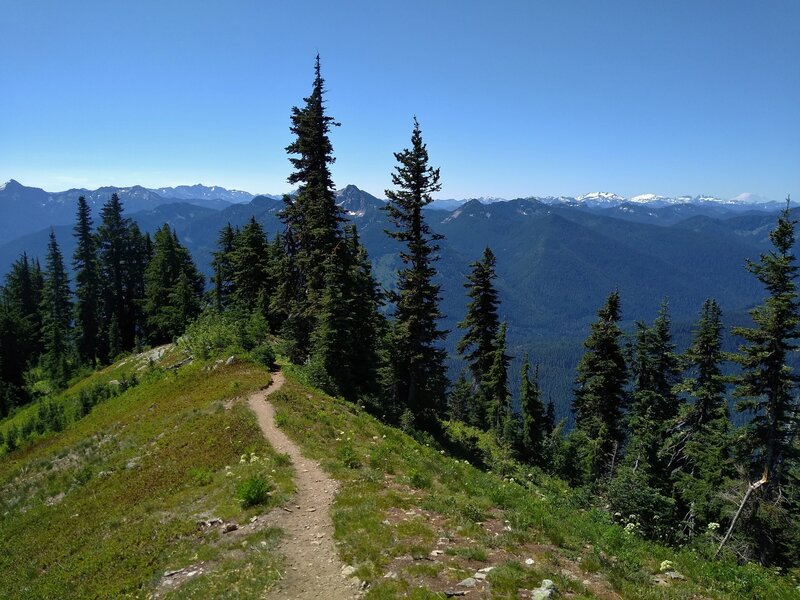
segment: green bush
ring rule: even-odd
[[[239,325],[233,316],[215,311],[207,311],[196,320],[188,326],[183,336],[178,339],[178,346],[185,351],[194,356],[201,359],[206,359],[223,351],[240,346],[241,338]]]
[[[263,504],[266,502],[272,487],[269,482],[259,475],[252,475],[240,483],[237,487],[236,496],[245,508]]]
[[[350,443],[344,443],[339,448],[337,453],[339,458],[345,466],[350,469],[356,469],[361,466],[361,462],[357,454]]]
[[[410,473],[409,478],[409,482],[412,487],[418,489],[427,489],[431,487],[432,483],[430,475],[415,469]]]
[[[264,342],[251,350],[250,353],[253,359],[258,362],[269,368],[273,367],[275,363],[276,357],[275,351],[271,344]]]

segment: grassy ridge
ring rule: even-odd
[[[797,582],[753,565],[739,566],[734,563],[710,560],[708,545],[674,551],[626,533],[601,510],[585,510],[561,484],[516,469],[516,481],[477,469],[378,421],[355,405],[332,399],[306,387],[290,367],[285,388],[273,396],[279,425],[311,456],[343,483],[333,513],[337,541],[343,559],[357,568],[357,575],[371,583],[367,598],[437,598],[482,567],[496,566],[487,576],[492,588],[479,587],[487,597],[516,599],[518,590],[538,587],[543,578],[551,578],[561,590],[569,590],[575,598],[612,598],[616,594],[632,599],[747,598],[773,600],[798,597]],[[685,577],[661,586],[653,582],[666,559]]]
[[[228,538],[217,529],[199,529],[197,521],[211,517],[241,522],[283,501],[291,490],[291,469],[286,458],[273,452],[262,437],[254,416],[243,403],[225,403],[268,384],[269,376],[263,368],[243,362],[210,370],[211,364],[194,364],[172,371],[151,368],[140,374],[141,383],[119,396],[96,406],[89,415],[72,423],[61,433],[50,433],[0,460],[0,592],[0,598],[99,598],[146,597],[165,571],[200,562],[225,565],[227,581],[213,574],[200,577],[185,589],[209,597],[217,586],[232,587],[231,579],[253,577],[244,571],[236,571],[236,565],[262,561],[259,585],[261,590],[279,575],[267,566],[280,562],[270,551],[276,539],[275,532],[263,531],[252,534],[252,551],[230,556]],[[244,510],[235,495],[238,482],[257,471],[275,486],[267,505]],[[51,401],[69,403],[80,387],[121,376],[130,363],[101,371]],[[250,452],[261,458],[250,463]],[[242,454],[249,455],[244,464],[240,464]]]

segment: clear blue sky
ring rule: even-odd
[[[800,1],[770,1],[496,1],[218,1],[0,0],[0,182],[12,178],[53,191],[73,187],[142,184],[150,187],[199,182],[260,192],[286,192],[289,111],[310,91],[315,53],[321,54],[330,114],[343,123],[332,136],[336,157],[333,174],[338,187],[352,183],[382,197],[394,162],[392,153],[407,146],[413,114],[419,117],[434,165],[442,167],[443,197],[572,195],[601,190],[627,195],[645,193],[734,195],[749,191],[780,200],[790,193],[800,200]]]

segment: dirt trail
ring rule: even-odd
[[[289,455],[294,465],[297,490],[290,504],[283,509],[274,510],[267,519],[270,525],[283,529],[284,536],[278,550],[285,558],[286,570],[281,580],[269,594],[269,598],[299,600],[323,598],[330,600],[349,600],[358,596],[358,583],[356,579],[342,577],[343,565],[338,557],[333,539],[333,527],[329,512],[339,485],[323,471],[318,463],[303,456],[297,446],[274,424],[274,406],[267,399],[269,395],[280,389],[284,382],[283,373],[276,372],[269,387],[250,396],[249,405],[257,417],[259,425],[265,437],[275,450]]]

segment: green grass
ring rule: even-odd
[[[209,371],[206,364],[192,364],[173,371],[154,370],[135,387],[95,407],[86,417],[72,423],[61,433],[49,433],[0,459],[0,598],[28,598],[147,597],[165,571],[206,561],[210,573],[187,584],[187,597],[222,597],[206,592],[221,589],[237,577],[232,570],[258,565],[260,590],[277,578],[278,558],[272,553],[274,533],[251,543],[257,554],[227,547],[229,537],[215,529],[200,529],[197,522],[212,517],[242,523],[284,501],[292,489],[292,473],[285,456],[275,454],[263,439],[254,416],[241,401],[227,408],[223,401],[250,393],[269,382],[265,369],[244,362]],[[236,487],[249,478],[260,477],[272,488],[263,503],[247,509],[236,495]],[[133,365],[128,363],[103,370],[79,383],[53,401],[69,402],[79,387],[118,377]]]
[[[318,459],[333,476],[343,482],[333,510],[336,539],[344,562],[356,566],[358,576],[371,583],[367,598],[398,598],[441,591],[486,564],[499,565],[490,575],[492,598],[516,597],[517,589],[537,587],[543,578],[551,578],[561,590],[568,590],[577,598],[621,596],[630,599],[747,598],[768,600],[799,597],[796,580],[753,565],[740,566],[731,561],[710,559],[710,544],[674,550],[625,533],[603,510],[588,510],[563,484],[504,461],[503,476],[482,471],[440,449],[422,444],[397,429],[385,426],[357,406],[316,392],[302,383],[302,378],[289,366],[285,388],[272,397],[282,429],[310,456]],[[665,586],[654,586],[652,579],[664,559],[669,559],[687,579]],[[434,560],[444,566],[432,569],[429,554],[437,548],[443,550]],[[536,559],[532,567],[523,562],[529,557]],[[419,584],[428,570],[427,584]],[[397,578],[383,578],[392,571]]]
[[[139,385],[95,407],[86,417],[70,423],[63,432],[43,434],[0,461],[0,598],[145,598],[154,591],[165,571],[202,564],[202,571],[166,595],[171,598],[259,598],[269,593],[283,567],[275,549],[281,532],[268,528],[228,535],[216,528],[198,528],[197,521],[217,517],[242,524],[287,500],[292,488],[290,460],[270,450],[245,404],[228,402],[268,383],[266,369],[244,361],[210,370],[213,360],[167,371],[157,367],[139,371]],[[471,597],[516,598],[519,590],[535,588],[547,577],[572,598],[613,597],[649,600],[704,598],[796,599],[798,581],[755,566],[710,560],[708,544],[673,550],[625,533],[605,512],[589,508],[560,482],[524,469],[476,431],[459,430],[454,433],[478,449],[474,459],[491,473],[451,456],[425,436],[421,442],[376,420],[359,407],[311,390],[289,366],[285,388],[271,397],[277,409],[276,422],[303,450],[342,483],[332,511],[337,546],[343,562],[357,567],[356,575],[369,583],[367,599],[444,598],[443,592],[487,565],[495,567]],[[81,388],[117,378],[141,366],[130,360],[89,376],[49,401],[70,404]],[[669,559],[687,579],[664,587],[652,584],[662,561]]]

